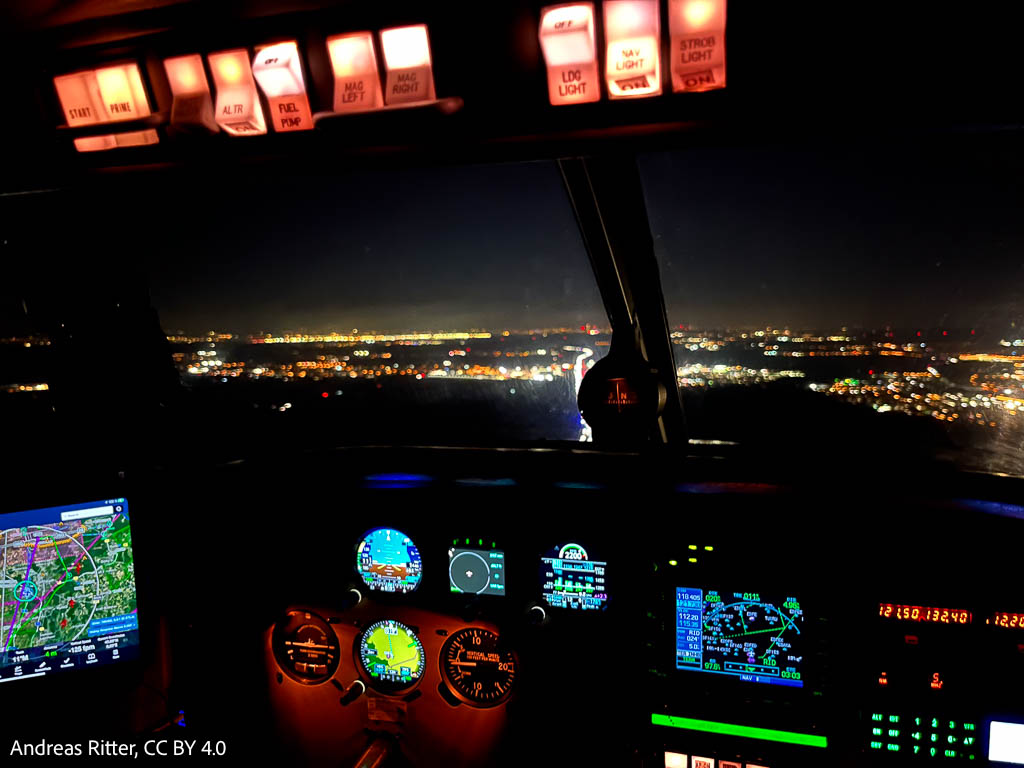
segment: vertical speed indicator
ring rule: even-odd
[[[442,676],[446,685],[455,697],[471,706],[482,708],[498,706],[510,697],[515,680],[517,662],[514,654],[503,646],[498,635],[485,629],[477,628],[465,628],[454,633],[447,639],[441,651],[440,662]]]

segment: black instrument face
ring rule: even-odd
[[[446,641],[441,651],[440,662],[442,675],[445,683],[454,696],[468,705],[481,708],[495,707],[510,698],[515,679],[517,662],[512,652],[504,648],[497,634],[481,628],[466,628],[453,633]]]
[[[295,681],[307,684],[318,684],[328,681],[338,669],[340,658],[338,639],[333,630],[322,618],[310,612],[299,610],[292,610],[275,626],[272,642],[275,657],[283,672]]]

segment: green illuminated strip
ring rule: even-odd
[[[823,748],[827,748],[827,738],[823,736],[719,722],[652,713],[651,718],[652,724],[678,728],[682,729],[749,738]]]

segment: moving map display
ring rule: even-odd
[[[0,683],[37,677],[137,658],[139,642],[134,567],[128,505],[123,498],[0,515]]]
[[[797,598],[750,592],[736,592],[679,586],[676,591],[676,668],[732,676],[746,681],[798,687],[803,687],[803,648],[802,637],[804,614]]]
[[[362,634],[359,641],[359,657],[364,669],[371,679],[371,685],[382,692],[394,693],[414,687],[422,676],[424,663],[424,652],[420,640],[412,629],[398,621],[385,620],[372,623]]]

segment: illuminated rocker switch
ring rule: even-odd
[[[607,46],[606,65],[606,81],[610,99],[617,99],[656,96],[662,92],[660,62],[660,21],[658,0],[606,0],[603,5],[604,13],[604,29]]]
[[[384,101],[389,105],[429,100],[435,99],[430,50],[426,25],[418,25],[381,30],[381,43],[386,71],[386,79]]]
[[[542,10],[539,34],[540,42],[546,65],[550,104],[555,105],[577,104],[600,101],[600,93],[594,23],[594,8],[591,2],[571,5],[551,6]]]
[[[104,121],[120,121],[137,119],[151,114],[139,69],[137,64],[133,63],[96,69],[95,74],[106,117]]]
[[[327,41],[328,51],[332,66],[334,78],[334,97],[333,106],[334,112],[351,112],[379,108],[383,105],[377,61],[373,37],[368,31],[329,37]]]
[[[247,50],[237,49],[208,55],[209,63],[216,91],[215,112],[215,120],[224,131],[234,136],[257,135],[266,134],[266,127],[263,113],[250,67]]]
[[[667,751],[664,754],[664,768],[689,768],[688,763],[688,756],[685,754]]]
[[[94,71],[86,71],[77,73],[55,77],[54,82],[67,124],[72,127],[95,123],[106,119],[98,84]]]
[[[252,66],[253,75],[268,99],[272,125],[277,133],[313,129],[313,122],[305,87],[297,43],[292,41],[263,47],[257,53]]]
[[[196,54],[164,59],[164,66],[173,96],[170,122],[173,127],[185,130],[201,129],[216,132],[220,130],[214,118],[212,99],[201,56]]]
[[[669,0],[669,22],[671,41],[670,66],[673,92],[698,92],[722,88],[726,86],[725,52],[726,0]]]

